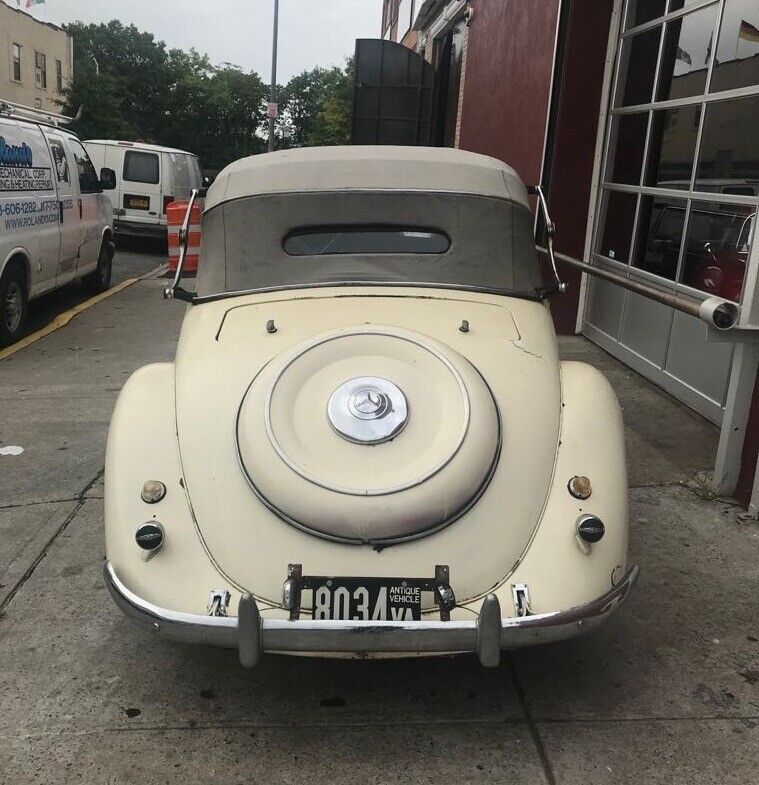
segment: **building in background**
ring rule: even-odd
[[[698,300],[714,294],[741,303],[741,325],[759,325],[759,244],[756,233],[759,179],[759,2],[752,0],[419,0],[407,11],[414,19],[406,29],[407,1],[384,0],[381,52],[362,41],[358,44],[354,132],[373,142],[451,145],[494,156],[511,164],[527,184],[543,184],[557,229],[557,250],[636,280]],[[704,322],[566,266],[560,271],[571,291],[550,303],[559,333],[580,332],[722,428],[714,478],[722,488],[759,508],[759,390],[756,386],[758,351],[755,341],[716,341]]]
[[[422,4],[423,0],[385,0],[382,15],[381,38],[402,43],[410,48],[414,48],[416,44],[416,32],[414,25],[416,14]]]
[[[16,6],[15,0],[10,4],[0,1],[0,98],[37,109],[52,112],[60,112],[63,100],[63,91],[70,83],[73,76],[73,38],[58,26],[39,21]]]

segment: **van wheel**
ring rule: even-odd
[[[0,280],[0,346],[6,346],[18,340],[25,322],[28,300],[28,295],[24,270],[18,264],[10,263],[6,268]]]
[[[114,254],[114,247],[112,243],[106,240],[102,244],[96,269],[82,279],[82,283],[86,291],[93,294],[104,292],[110,287],[112,268],[112,262]]]

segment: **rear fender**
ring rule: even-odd
[[[144,366],[131,376],[119,395],[110,426],[106,456],[105,483],[105,533],[107,558],[130,589],[149,601],[172,609],[205,614],[209,590],[231,588],[227,579],[221,577],[206,553],[194,522],[191,507],[185,489],[177,442],[174,400],[174,364],[166,363]],[[142,523],[158,520],[165,530],[164,545],[148,562],[134,540],[136,531]],[[166,498],[155,504],[148,504],[141,499],[141,487],[148,480],[161,480],[167,487]],[[233,591],[233,600],[230,607],[236,609],[239,595]]]
[[[604,594],[624,576],[627,563],[628,519],[628,494],[623,424],[620,407],[610,384],[601,372],[589,365],[578,362],[562,362],[561,367],[562,413],[559,444],[551,491],[540,523],[522,559],[508,580],[498,591],[502,608],[512,610],[511,587],[518,584],[528,584],[532,612],[539,613],[580,605]],[[576,537],[576,521],[583,513],[599,516],[605,526],[605,534],[602,540],[584,551]],[[585,475],[591,480],[592,494],[587,500],[576,499],[569,493],[568,482],[575,475]]]

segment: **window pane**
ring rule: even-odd
[[[21,80],[21,45],[14,43],[13,46],[13,78],[16,82]]]
[[[713,103],[707,106],[698,164],[696,190],[725,192],[726,188],[742,185],[750,187],[755,195],[759,194],[759,134],[756,129],[759,116],[759,95]]]
[[[725,7],[717,48],[716,58],[710,88],[711,92],[749,86],[759,84],[759,5],[756,0],[727,0]]]
[[[700,3],[704,0],[670,0],[668,11],[670,13],[695,5]]]
[[[674,200],[662,197],[642,196],[633,265],[638,268],[671,280],[675,279],[684,223],[686,200]]]
[[[642,24],[665,14],[666,0],[630,0],[626,28],[630,28]]]
[[[685,255],[682,282],[710,294],[726,298],[737,302],[740,298],[756,217],[753,207],[723,204],[716,202],[692,202],[685,242]]]
[[[450,248],[450,242],[447,236],[440,232],[412,229],[400,229],[361,227],[327,230],[317,229],[300,231],[289,235],[284,241],[284,252],[292,256],[359,254],[443,254]]]
[[[689,188],[701,110],[701,106],[688,106],[664,110],[654,111],[653,116],[645,185],[684,189]]]
[[[50,139],[50,145],[56,167],[57,180],[60,182],[70,183],[70,173],[68,163],[62,143],[55,139]]]
[[[77,167],[81,193],[96,193],[101,190],[98,176],[89,156],[81,144],[77,140],[69,138],[69,142]]]
[[[400,41],[409,29],[412,23],[411,15],[412,7],[412,0],[400,0],[398,12],[398,40]]]
[[[596,249],[598,253],[626,264],[629,258],[630,244],[638,196],[634,194],[612,191],[607,191],[605,195],[602,216],[603,223]]]
[[[613,159],[610,163],[610,170],[606,178],[615,183],[639,185],[640,181],[644,148],[648,121],[648,113],[636,113],[634,114],[617,116],[614,121],[612,143],[615,151]]]
[[[159,163],[157,154],[134,151],[127,151],[125,158],[123,179],[129,181],[150,184],[157,184],[159,181]]]
[[[708,61],[711,53],[712,41],[717,16],[718,6],[712,6],[667,23],[665,33],[657,96],[659,100],[687,97],[705,93]]]
[[[625,106],[648,103],[652,100],[653,87],[659,44],[662,28],[658,27],[653,30],[638,34],[624,40],[621,50],[621,62],[619,78],[619,90],[618,103]]]
[[[193,186],[189,163],[189,155],[171,153],[169,156],[174,166],[174,185],[178,188],[185,190],[191,190]]]

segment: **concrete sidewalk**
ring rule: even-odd
[[[744,783],[759,780],[759,525],[741,520],[739,508],[687,483],[712,466],[717,430],[582,338],[562,339],[564,357],[590,361],[604,371],[617,389],[625,413],[631,482],[631,559],[641,564],[643,576],[629,604],[599,633],[563,644],[506,655],[499,670],[483,671],[472,657],[370,662],[267,657],[255,672],[240,669],[235,652],[169,645],[133,628],[114,607],[102,583],[102,466],[108,422],[118,390],[135,367],[172,358],[184,306],[161,301],[162,280],[146,280],[85,312],[64,328],[0,364],[0,445],[22,445],[24,454],[0,458],[0,783],[117,783],[192,782],[429,783]]]

